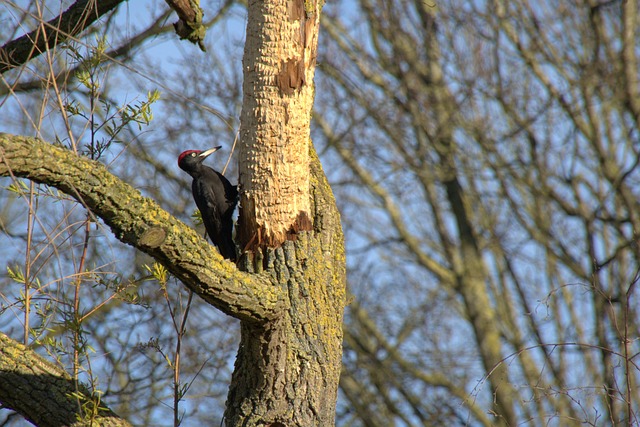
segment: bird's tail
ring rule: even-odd
[[[237,259],[237,253],[236,246],[233,240],[232,235],[232,225],[229,227],[225,227],[215,240],[215,241],[220,253],[224,258],[235,262]]]

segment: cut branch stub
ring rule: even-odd
[[[206,28],[203,23],[204,11],[200,8],[198,0],[166,0],[167,4],[177,13],[180,19],[174,25],[175,30],[181,39],[186,39],[193,43],[198,45],[203,52],[206,52],[204,41],[206,32]]]

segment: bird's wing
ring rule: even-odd
[[[226,177],[220,173],[216,171],[214,171],[218,176],[219,179],[222,184],[224,189],[224,193],[226,201],[229,205],[233,205],[234,207],[238,200],[238,191],[236,185],[232,185]]]
[[[215,186],[210,181],[204,180],[194,180],[192,188],[195,201],[200,211],[208,235],[213,239],[213,236],[218,234],[221,228],[221,215],[219,201]]]

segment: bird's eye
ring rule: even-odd
[[[196,155],[196,153],[194,152],[190,154],[192,155],[190,156],[195,157]]]

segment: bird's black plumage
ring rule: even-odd
[[[202,164],[205,158],[222,147],[216,147],[206,151],[188,150],[180,154],[178,161],[179,167],[191,175],[193,179],[192,186],[192,193],[197,206],[201,213],[207,234],[211,240],[218,248],[224,259],[236,260],[236,249],[232,237],[233,220],[232,215],[237,204],[238,196],[237,186],[232,185],[222,174]]]

